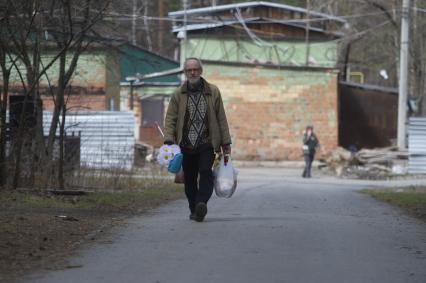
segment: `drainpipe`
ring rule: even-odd
[[[134,101],[134,83],[137,79],[136,77],[130,76],[125,78],[129,83],[130,87],[129,92],[130,90],[129,97],[129,109],[133,111]]]

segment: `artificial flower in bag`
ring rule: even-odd
[[[168,166],[170,162],[174,159],[175,156],[181,154],[181,151],[179,146],[175,144],[171,145],[164,144],[164,145],[160,147],[159,152],[157,156],[157,160],[159,164],[164,166]]]

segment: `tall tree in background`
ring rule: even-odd
[[[160,0],[156,1],[142,0],[125,0],[123,1],[113,1],[111,6],[114,16],[110,18],[111,36],[127,40],[137,46],[143,47],[149,50],[171,58],[173,57],[177,42],[175,38],[171,33],[171,23],[166,14],[170,12],[184,9],[182,0]],[[243,2],[248,2],[243,0],[188,0],[188,9],[212,6],[214,4],[219,5]],[[305,0],[277,0],[273,2],[304,7]]]
[[[113,1],[111,6],[114,13],[109,22],[110,30],[110,36],[126,40],[136,46],[142,47],[154,52],[169,56],[173,55],[173,49],[167,46],[174,40],[170,33],[171,27],[167,18],[167,13],[171,7],[176,7],[163,0],[156,1],[142,0],[127,0],[125,1]]]
[[[339,64],[349,66],[352,71],[358,71],[364,74],[366,83],[390,87],[396,87],[398,83],[399,45],[399,37],[402,0],[353,0],[349,1],[333,0],[310,0],[310,9],[346,18],[350,25],[349,30],[344,31],[347,35],[341,41],[342,50]],[[127,38],[136,38],[136,44],[172,58],[177,43],[171,32],[171,23],[166,17],[167,12],[183,9],[183,0],[162,0],[158,1],[136,0],[127,0],[119,3],[121,13],[127,10],[128,19],[122,18],[117,26],[117,36],[128,34]],[[425,12],[417,9],[426,9],[426,0],[413,0],[412,19],[411,23],[412,31],[412,36],[410,68],[410,91],[413,97],[417,97],[420,105],[422,100],[419,94],[424,93],[425,85],[424,81],[425,65],[424,55],[425,35],[423,31],[426,23]],[[188,8],[196,8],[234,3],[248,2],[244,0],[190,0]],[[272,2],[302,7],[307,5],[308,0],[276,0]],[[137,18],[136,31],[136,37],[131,36],[134,29],[130,28],[130,22]],[[138,11],[135,18],[133,11]]]
[[[397,88],[399,81],[400,26],[401,20],[402,0],[357,0],[349,1],[327,0],[310,0],[314,9],[320,11],[346,17],[350,25],[350,32],[342,40],[341,65],[345,60],[345,56],[352,71],[361,71],[365,76],[365,83],[382,86]],[[418,107],[413,114],[426,116],[426,84],[425,80],[426,72],[426,35],[424,31],[426,27],[426,0],[413,0],[410,18],[410,49],[409,72],[409,96],[417,103]]]

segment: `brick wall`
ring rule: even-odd
[[[67,100],[67,108],[73,111],[83,110],[88,111],[98,111],[109,110],[110,99],[114,99],[114,110],[119,110],[119,95],[120,71],[118,61],[118,54],[112,51],[105,49],[89,49],[88,51],[81,54],[79,58],[77,67],[70,81],[71,89],[71,94]],[[47,72],[48,76],[53,84],[53,89],[55,86],[59,70],[58,71],[59,64],[54,64]],[[52,110],[54,105],[50,95],[42,95],[43,107],[47,110]],[[45,94],[50,93],[47,82],[47,77],[41,77],[41,86],[40,93]]]
[[[73,95],[68,98],[67,105],[67,109],[70,109],[70,111],[76,111],[80,110],[89,111],[100,111],[107,110],[105,95]],[[51,96],[42,96],[43,104],[43,109],[50,111],[52,111],[54,107],[54,103]]]
[[[235,158],[243,160],[301,160],[303,130],[307,124],[312,124],[321,144],[322,148],[326,151],[336,147],[338,142],[337,105],[337,75],[336,71],[307,69],[301,70],[264,67],[238,66],[205,64],[203,77],[220,88],[224,102],[233,142],[233,154]]]
[[[158,148],[162,146],[164,141],[157,128],[153,127],[140,127],[139,132],[139,140],[142,142]]]

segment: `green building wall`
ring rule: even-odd
[[[309,46],[303,41],[298,40],[280,41],[269,41],[263,45],[259,45],[251,40],[246,40],[226,38],[202,37],[196,37],[190,36],[186,42],[181,41],[181,62],[185,57],[197,57],[205,60],[250,63],[270,63],[282,65],[297,66],[303,66],[306,64],[307,50],[309,47],[309,60],[311,66],[322,67],[334,67],[337,60],[337,41],[311,41]]]

